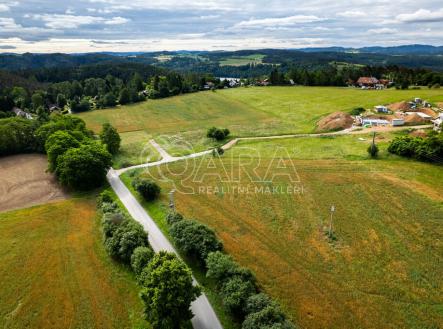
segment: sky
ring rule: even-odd
[[[409,44],[420,44],[443,45],[443,0],[425,0],[331,0],[217,0],[188,0],[131,0],[127,1],[107,0],[0,0],[0,53],[9,52],[49,53],[54,52],[76,53],[109,51],[122,52],[176,50],[227,50],[277,48],[293,48],[339,46],[347,47],[390,46]]]

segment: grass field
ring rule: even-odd
[[[382,134],[377,142],[382,149],[379,160],[369,160],[365,152],[370,136],[350,136],[330,138],[302,138],[273,141],[242,142],[218,161],[208,157],[192,166],[181,163],[171,164],[161,172],[171,181],[164,181],[155,170],[143,174],[152,177],[157,177],[164,191],[156,209],[165,209],[168,201],[167,192],[174,186],[179,189],[175,197],[178,211],[190,218],[196,218],[214,228],[223,241],[227,251],[241,263],[255,272],[263,289],[279,300],[292,318],[306,328],[439,328],[443,326],[443,243],[441,239],[443,232],[443,177],[441,167],[407,160],[385,153],[386,143],[393,134]],[[271,183],[251,183],[247,175],[264,177],[270,171],[276,173],[291,173],[290,162],[294,165],[298,182],[290,183],[287,177],[276,176]],[[329,208],[335,204],[334,231],[338,241],[330,241],[324,233],[329,221]],[[249,186],[281,187],[281,193],[249,193],[245,188]],[[230,178],[223,182],[213,174],[230,175],[239,173],[239,183]],[[272,161],[276,155],[283,158],[281,162]],[[194,194],[180,193],[193,190]],[[286,192],[292,185],[297,187]]]
[[[213,145],[205,137],[207,129],[212,126],[225,127],[229,128],[234,136],[256,136],[314,132],[318,120],[328,114],[338,111],[348,111],[358,106],[371,107],[380,104],[386,104],[418,97],[434,102],[443,100],[443,90],[397,90],[369,91],[347,88],[319,87],[256,87],[254,88],[240,88],[184,95],[160,100],[151,100],[138,104],[111,109],[93,111],[80,114],[90,128],[97,132],[104,122],[109,122],[117,128],[120,133],[138,131],[143,131],[156,139],[171,153],[178,155],[201,151]],[[139,134],[140,141],[145,141],[144,134]],[[125,134],[122,141],[125,143]]]
[[[94,200],[82,198],[68,200],[0,214],[0,307],[0,327],[5,328],[146,328],[147,324],[142,321],[142,304],[138,297],[138,291],[132,273],[110,259],[104,250]]]
[[[219,62],[220,66],[241,66],[248,65],[253,64],[251,65],[263,64],[263,59],[266,55],[256,54],[251,54],[253,55],[234,57],[228,58],[223,60]]]

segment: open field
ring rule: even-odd
[[[255,272],[263,289],[280,301],[292,318],[306,328],[438,328],[443,326],[443,243],[441,239],[443,232],[443,178],[441,166],[405,160],[386,153],[386,142],[393,134],[381,134],[378,143],[382,150],[379,160],[369,160],[365,152],[370,136],[346,136],[331,138],[299,138],[274,141],[257,141],[241,142],[220,160],[209,157],[199,160],[193,165],[182,163],[170,164],[161,171],[169,181],[162,179],[155,168],[143,175],[157,178],[164,192],[160,201],[152,206],[155,212],[165,209],[168,202],[167,192],[174,186],[178,191],[175,197],[178,211],[190,218],[195,218],[214,228],[223,241],[227,251],[237,260]],[[329,208],[335,204],[334,227],[336,241],[329,241],[324,232],[329,222]],[[269,183],[252,183],[250,177],[266,177],[270,167],[272,173],[290,174],[294,176],[277,176]],[[256,188],[276,188],[276,192],[257,192]],[[229,178],[223,181],[214,174]],[[292,184],[288,177],[296,178]],[[273,161],[276,156],[283,161]]]
[[[119,134],[122,140],[120,149],[119,153],[115,155],[113,159],[114,163],[113,167],[117,169],[134,165],[142,163],[153,162],[160,160],[161,158],[160,154],[156,150],[148,141],[152,138],[144,131],[135,131]]]
[[[158,100],[151,100],[141,103],[112,109],[100,110],[79,114],[94,131],[99,131],[104,122],[109,122],[117,128],[119,132],[144,131],[155,138],[162,137],[160,142],[172,155],[181,155],[204,150],[211,146],[205,137],[207,129],[212,126],[225,127],[229,128],[234,136],[256,136],[314,132],[318,120],[326,115],[338,111],[347,111],[360,106],[369,108],[379,104],[386,104],[418,97],[434,102],[443,101],[443,91],[426,89],[418,90],[398,90],[368,91],[350,88],[318,87],[255,87],[253,88],[240,88],[190,94]]]
[[[263,59],[266,55],[258,54],[251,54],[253,55],[243,56],[233,57],[227,58],[219,62],[220,66],[241,66],[248,65],[253,64],[251,65],[263,64]]]
[[[82,198],[68,200],[0,214],[0,296],[0,327],[5,328],[143,328],[142,316],[142,304],[138,297],[138,291],[132,273],[110,259],[103,248],[101,234],[93,200]]]
[[[27,154],[25,155],[19,155],[4,157],[0,159],[0,212],[8,210],[27,207],[33,205],[66,198],[66,194],[59,185],[53,175],[45,172],[47,168],[47,161],[46,156],[34,154]]]

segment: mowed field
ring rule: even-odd
[[[134,278],[128,270],[113,262],[106,253],[102,245],[102,240],[95,208],[95,201],[88,198],[77,198],[33,207],[0,214],[0,327],[5,328],[139,328],[146,327],[142,320],[142,308]]]
[[[405,91],[399,90],[368,91],[351,88],[317,87],[253,87],[251,88],[239,88],[183,95],[159,100],[151,100],[137,104],[79,114],[86,122],[88,127],[98,132],[104,122],[109,122],[117,128],[120,133],[136,131],[145,131],[148,135],[158,139],[169,152],[175,155],[187,154],[200,151],[214,146],[206,140],[206,130],[212,126],[225,127],[230,129],[233,136],[257,136],[314,132],[318,119],[337,111],[347,111],[360,106],[369,108],[379,104],[386,104],[418,97],[434,102],[443,101],[443,91],[426,89]],[[146,141],[140,134],[140,142]]]
[[[267,141],[242,142],[230,151],[220,160],[210,157],[194,162],[170,164],[161,171],[163,179],[157,170],[145,171],[143,175],[156,178],[161,184],[164,192],[157,209],[166,209],[168,201],[167,192],[174,187],[178,191],[175,195],[177,210],[189,218],[195,218],[215,229],[230,254],[243,265],[253,269],[263,289],[277,299],[296,322],[307,328],[443,328],[443,182],[442,167],[401,159],[386,152],[387,141],[393,138],[393,134],[380,134],[378,141],[381,151],[379,160],[368,160],[366,149],[370,142],[370,136],[349,136],[330,138],[302,138]],[[324,235],[329,223],[329,210],[332,204],[336,207],[333,224],[336,241],[331,241]],[[269,180],[269,173],[276,174],[270,183],[251,182],[251,176]]]
[[[54,176],[46,172],[48,164],[46,156],[35,154],[27,154],[23,155],[17,155],[0,158],[0,212],[12,209],[22,208],[37,204],[64,199],[68,196],[59,185]]]

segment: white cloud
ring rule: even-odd
[[[32,16],[34,20],[39,20],[44,22],[46,27],[57,29],[74,29],[79,27],[83,25],[104,24],[109,25],[118,25],[127,23],[130,20],[122,17],[115,17],[108,19],[102,17],[94,16],[79,16],[71,15],[49,14],[45,14],[41,15],[37,14]]]
[[[125,24],[130,21],[129,19],[121,17],[113,17],[112,19],[105,21],[105,24],[108,25],[118,25]]]
[[[325,20],[313,15],[295,15],[293,16],[278,18],[251,19],[247,21],[243,21],[235,25],[236,28],[247,28],[268,27],[286,27],[293,26],[297,24],[315,22]]]
[[[378,28],[374,29],[369,29],[367,32],[370,34],[391,34],[398,33],[398,30],[394,28]]]
[[[75,12],[72,8],[68,8],[65,12],[65,14],[71,15],[76,13]]]
[[[10,7],[8,5],[4,4],[0,4],[0,12],[5,12],[10,10]]]
[[[426,9],[420,9],[417,11],[413,13],[407,14],[401,14],[396,17],[396,20],[402,22],[407,23],[430,22],[443,22],[443,8],[440,9],[435,11],[431,11]]]
[[[352,18],[357,18],[366,17],[367,15],[363,11],[355,10],[348,10],[350,11],[346,11],[338,13],[337,12],[337,16],[341,17]]]

